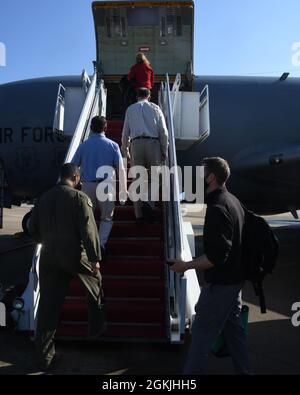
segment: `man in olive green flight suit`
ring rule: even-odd
[[[61,171],[61,182],[41,197],[33,210],[29,230],[33,238],[42,245],[39,269],[40,295],[36,333],[36,346],[40,369],[47,370],[54,361],[55,353],[54,337],[58,323],[59,315],[70,281],[73,277],[77,276],[86,288],[88,297],[89,325],[89,336],[95,338],[103,331],[105,324],[103,309],[103,299],[100,270],[101,254],[98,232],[93,213],[91,201],[86,194],[75,189],[80,180],[80,172],[77,166],[73,164],[65,164]]]

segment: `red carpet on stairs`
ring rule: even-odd
[[[116,206],[113,229],[107,247],[108,260],[102,264],[101,271],[107,310],[107,329],[102,339],[117,340],[123,340],[168,341],[168,314],[166,308],[166,280],[165,275],[163,217],[162,206],[156,207],[154,214],[154,220],[153,224],[136,225],[133,206],[129,202],[124,206]],[[57,338],[72,339],[86,339],[88,320],[85,290],[78,280],[74,279],[70,285],[68,293],[60,315],[60,323],[57,333]],[[121,144],[123,121],[113,120],[108,123],[107,137]]]

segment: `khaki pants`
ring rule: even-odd
[[[98,208],[101,212],[101,220],[99,229],[99,233],[100,243],[102,247],[105,247],[109,237],[113,224],[113,218],[115,206],[115,202],[107,200],[108,201],[99,201],[96,194],[98,185],[98,183],[90,182],[84,182],[82,186],[82,191],[88,195],[92,201],[94,210]]]
[[[142,166],[146,168],[149,172],[148,177],[148,193],[146,198],[145,196],[145,200],[153,209],[155,206],[155,201],[158,201],[159,193],[159,181],[160,167],[162,164],[161,156],[162,156],[160,144],[159,140],[149,139],[138,139],[133,141],[130,147],[131,159],[131,166]],[[141,208],[143,203],[140,199],[139,201],[134,203],[135,213],[136,218],[142,218],[142,213]],[[150,199],[152,194],[152,200]],[[151,173],[152,175],[152,181],[151,178]]]

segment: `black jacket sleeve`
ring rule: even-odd
[[[217,206],[211,206],[207,210],[204,228],[204,252],[209,260],[216,266],[225,264],[232,248],[233,232],[234,229],[233,222],[230,216],[223,207]]]

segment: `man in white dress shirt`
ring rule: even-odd
[[[122,150],[124,157],[131,158],[131,166],[143,166],[150,172],[152,167],[152,182],[156,185],[152,185],[152,201],[150,194],[151,188],[149,183],[147,198],[143,202],[140,200],[134,204],[135,208],[135,215],[138,223],[142,223],[144,219],[152,221],[152,211],[158,198],[159,190],[159,171],[160,167],[167,157],[168,145],[169,141],[168,136],[168,132],[164,116],[160,108],[155,104],[150,102],[151,92],[146,88],[140,88],[138,92],[138,102],[130,106],[127,110],[123,129],[122,140]]]

